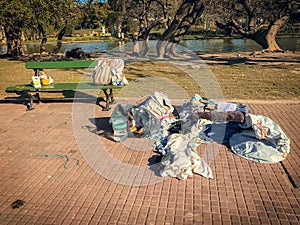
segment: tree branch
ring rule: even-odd
[[[249,37],[249,36],[254,34],[254,30],[249,30],[247,31],[243,29],[235,19],[232,19],[232,21],[228,23],[227,22],[227,26],[232,26],[236,29],[238,33],[242,35],[244,37]]]

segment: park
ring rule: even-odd
[[[299,137],[300,83],[300,37],[299,5],[298,1],[266,1],[260,6],[256,1],[242,0],[222,1],[192,0],[172,1],[167,0],[123,1],[114,0],[102,1],[4,1],[0,15],[1,35],[0,58],[0,167],[0,194],[2,201],[0,208],[0,224],[248,224],[300,224],[300,141]],[[107,83],[95,84],[95,73],[105,74],[113,77]],[[54,83],[46,84],[38,77],[41,86],[35,86],[32,76],[50,76]],[[232,137],[240,138],[243,134],[247,141],[234,146]],[[224,140],[214,139],[213,133],[220,134]],[[227,140],[225,135],[233,129],[237,129]],[[247,132],[253,132],[254,148]],[[221,121],[214,115],[225,116]],[[224,105],[232,109],[222,111]],[[245,147],[247,152],[238,152]],[[114,80],[116,73],[120,80]]]

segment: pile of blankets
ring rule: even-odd
[[[161,176],[168,176],[175,177],[179,179],[186,179],[195,173],[208,178],[213,178],[212,172],[209,166],[199,155],[197,150],[199,145],[214,142],[226,145],[237,155],[247,159],[262,163],[276,163],[285,159],[290,150],[290,141],[278,124],[269,118],[261,115],[253,115],[246,104],[239,103],[219,102],[210,99],[204,98],[196,94],[189,100],[185,102],[179,107],[175,108],[167,96],[160,92],[156,92],[143,101],[136,105],[124,104],[117,105],[112,114],[110,121],[114,125],[121,114],[124,118],[124,126],[126,130],[124,138],[117,137],[116,141],[132,137],[140,137],[154,140],[155,148],[162,156],[160,163],[162,168],[160,172]]]

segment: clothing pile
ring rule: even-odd
[[[161,154],[162,158],[160,162],[162,168],[160,172],[161,176],[168,176],[175,177],[179,179],[186,179],[195,173],[203,176],[207,178],[213,178],[212,172],[209,166],[199,155],[197,150],[200,144],[204,144],[215,142],[226,145],[236,154],[247,159],[262,163],[275,163],[285,159],[290,150],[290,141],[278,124],[273,121],[269,118],[259,115],[253,115],[246,104],[239,103],[217,102],[211,99],[204,98],[196,94],[188,101],[184,102],[180,107],[174,107],[171,103],[167,96],[160,92],[156,92],[143,101],[136,105],[126,104],[121,104],[117,105],[113,112],[110,120],[113,128],[115,141],[123,141],[131,137],[141,137],[154,140],[156,150]]]

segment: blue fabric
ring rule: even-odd
[[[265,163],[276,163],[285,159],[290,151],[290,141],[278,124],[271,119],[267,117],[259,115],[255,115],[249,114],[252,129],[242,131],[242,132],[234,134],[230,139],[229,143],[232,151],[238,155],[244,158],[258,162]]]
[[[204,137],[206,137],[213,140],[214,141],[221,144],[227,144],[229,141],[230,137],[234,134],[243,130],[239,125],[238,123],[230,122],[228,123],[214,123],[206,125],[205,124],[205,128],[203,131]]]
[[[261,140],[257,139],[253,130],[245,130],[244,132],[238,133],[234,135],[230,138],[230,142],[231,150],[236,154],[243,158],[257,162],[264,163],[276,163],[285,159],[286,156],[282,150],[278,148],[278,144],[274,139]]]

